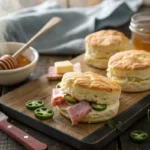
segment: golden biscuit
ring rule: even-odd
[[[97,32],[96,32],[89,35],[85,38],[85,42],[86,50],[84,59],[86,63],[94,67],[102,69],[106,69],[107,68],[108,60],[112,55],[118,52],[126,50],[129,50],[130,48],[129,40],[127,38],[124,34],[118,31],[114,30],[102,30]],[[103,63],[104,62],[106,63]]]
[[[129,50],[131,51],[120,52],[112,56],[109,60],[107,72],[107,76],[112,80],[118,83],[122,87],[122,91],[133,92],[139,92],[143,91],[148,90],[150,89],[150,53],[142,50]]]

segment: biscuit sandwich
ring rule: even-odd
[[[94,123],[108,120],[115,116],[117,114],[119,107],[119,99],[121,91],[121,89],[119,85],[113,82],[105,77],[95,73],[91,72],[79,73],[75,72],[71,72],[69,73],[65,73],[62,79],[61,84],[61,88],[59,88],[53,89],[51,103],[54,108],[56,106],[58,111],[64,116],[70,119],[72,123],[72,125],[76,125],[79,122]]]
[[[107,77],[116,82],[122,87],[122,91],[131,92],[140,92],[145,91],[150,89],[150,53],[143,50],[129,50],[131,51],[120,52],[112,56],[109,60],[107,72]]]
[[[84,59],[86,63],[94,67],[101,69],[106,69],[107,67],[109,58],[114,54],[121,51],[128,50],[130,49],[130,45],[129,41],[126,36],[122,33],[118,31],[114,30],[102,30],[97,32],[96,32],[89,35],[85,38],[85,44],[86,50]]]

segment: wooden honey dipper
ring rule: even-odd
[[[17,68],[18,64],[17,60],[16,60],[18,56],[20,56],[25,50],[31,46],[33,42],[37,40],[40,36],[47,32],[47,31],[53,27],[57,24],[61,22],[62,19],[58,17],[55,17],[53,18],[44,25],[41,30],[36,33],[27,43],[16,52],[11,56],[12,55],[5,55],[0,58],[0,70],[4,70],[13,69]]]

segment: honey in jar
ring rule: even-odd
[[[145,50],[150,52],[150,12],[140,12],[142,13],[138,13],[134,15],[131,19],[130,27],[129,27],[132,32],[132,44],[134,49],[139,50]]]
[[[28,59],[24,56],[22,55],[17,58],[18,65],[17,69],[18,68],[28,65],[30,63],[29,59]]]

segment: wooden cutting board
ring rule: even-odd
[[[0,109],[5,112],[9,116],[43,132],[66,143],[74,146],[79,149],[98,148],[98,149],[102,147],[112,140],[115,137],[120,134],[113,129],[108,128],[105,124],[105,122],[101,123],[91,124],[85,124],[81,123],[76,126],[72,126],[70,121],[61,115],[58,111],[54,109],[55,113],[53,119],[45,121],[41,121],[35,118],[33,111],[26,109],[25,104],[27,101],[35,99],[40,99],[44,101],[46,107],[52,108],[50,102],[51,98],[51,94],[52,88],[54,88],[59,81],[48,81],[46,78],[46,74],[38,79],[28,83],[13,91],[1,97],[0,100],[1,105]],[[146,113],[146,109],[150,107],[149,97],[143,98],[148,95],[149,95],[150,91],[138,93],[126,93],[122,92],[120,99],[120,106],[118,115],[113,119],[116,121],[123,121],[122,131],[123,131],[139,118]],[[85,64],[83,60],[84,54],[72,60],[73,63],[80,62],[82,67],[82,72],[88,71],[92,71],[105,76],[107,71],[93,68]]]

